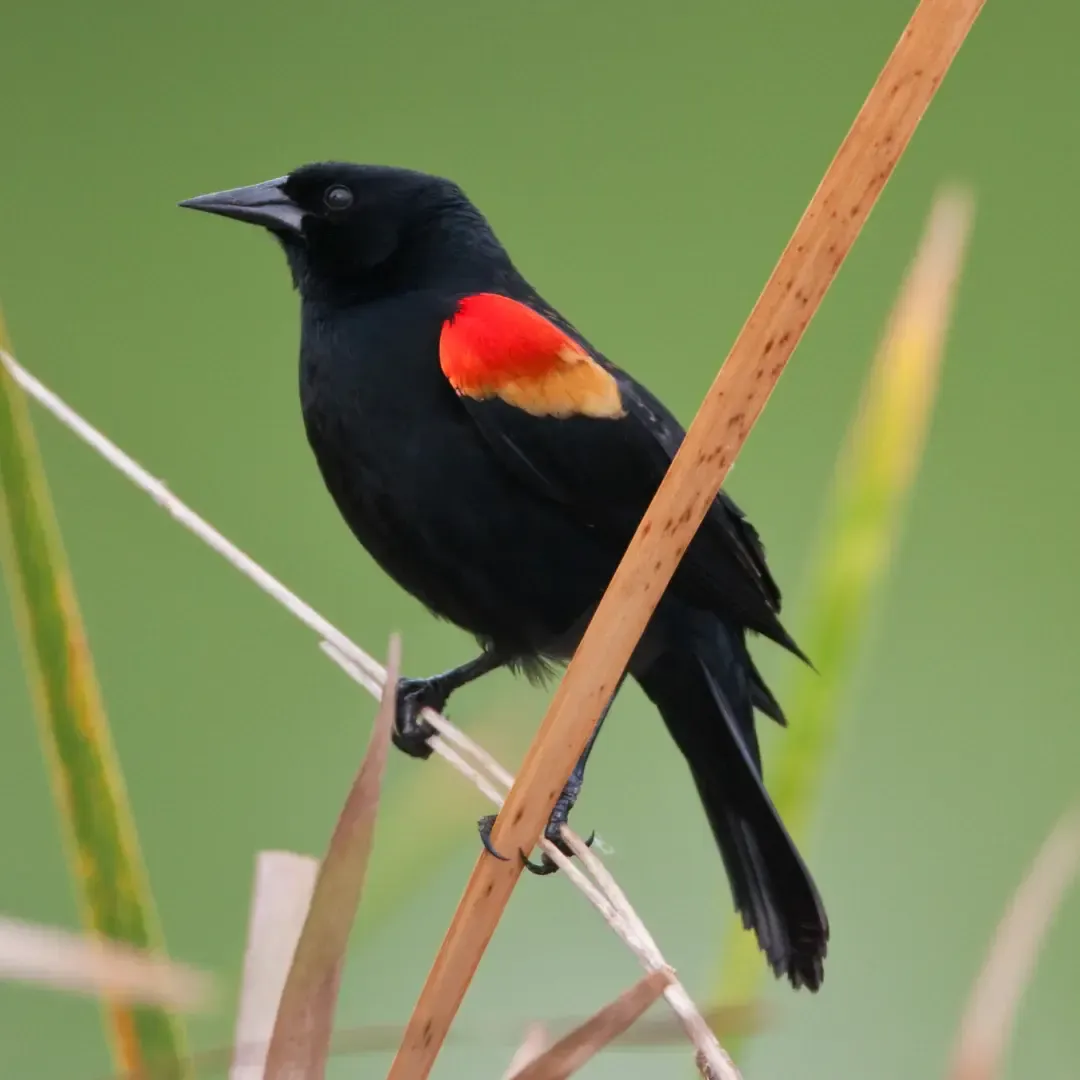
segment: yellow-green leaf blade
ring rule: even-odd
[[[24,397],[4,366],[0,363],[0,558],[4,565],[52,784],[58,803],[85,926],[101,936],[154,952],[160,949],[161,937],[141,858],[133,818],[112,741],[54,511]],[[174,1063],[178,1076],[187,1075],[181,1064],[187,1058],[185,1034],[179,1020],[159,1008],[107,1003],[110,1036],[116,1061],[125,1071],[136,1072],[150,1064]],[[9,349],[0,321],[0,349]]]
[[[769,787],[779,812],[798,843],[805,837],[844,699],[849,688],[875,597],[888,569],[903,520],[906,497],[915,478],[937,386],[942,353],[971,219],[971,199],[966,193],[951,191],[937,197],[912,266],[893,310],[885,338],[869,374],[862,399],[837,465],[817,558],[811,570],[808,598],[809,623],[797,636],[818,670],[799,669],[787,697],[790,725],[769,771]],[[724,945],[718,1001],[749,1001],[756,997],[765,968],[753,937],[732,917]]]

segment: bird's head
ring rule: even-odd
[[[402,168],[329,162],[305,165],[282,177],[254,185],[211,193],[181,202],[180,206],[217,214],[264,227],[277,238],[285,249],[297,288],[305,297],[359,299],[417,286],[464,257],[501,251],[483,218],[455,183],[442,178]]]

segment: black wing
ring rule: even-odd
[[[538,493],[570,510],[581,523],[607,536],[621,555],[684,437],[684,429],[664,405],[642,385],[598,353],[555,311],[541,302],[529,303],[568,333],[617,379],[626,413],[617,419],[576,416],[559,418],[531,415],[497,398],[479,400],[459,398],[499,462]],[[714,502],[684,556],[670,588],[686,602],[731,619],[802,655],[779,621],[781,594],[768,568],[760,536],[734,502],[722,491]]]

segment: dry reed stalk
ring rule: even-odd
[[[684,441],[637,530],[563,678],[497,820],[492,839],[497,850],[510,853],[531,850],[624,669],[651,614],[811,318],[816,311],[983,5],[983,0],[922,0],[847,134],[688,431]],[[387,1080],[425,1080],[524,867],[518,858],[503,862],[482,854],[478,860],[413,1012]],[[720,1078],[738,1075],[725,1054],[706,1064]]]

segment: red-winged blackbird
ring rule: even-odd
[[[605,358],[520,275],[479,210],[448,180],[398,168],[322,162],[265,183],[202,196],[180,204],[263,226],[281,242],[302,301],[300,393],[306,432],[328,490],[355,536],[390,576],[437,615],[474,634],[483,649],[478,659],[430,679],[401,681],[394,743],[412,756],[427,757],[430,726],[418,716],[424,706],[442,709],[453,690],[502,665],[535,677],[569,658],[685,433],[674,417],[648,390]],[[689,547],[627,668],[656,706],[689,766],[724,861],[738,910],[777,974],[815,990],[821,983],[829,929],[818,891],[763,787],[754,709],[784,724],[783,712],[759,675],[746,646],[747,631],[759,633],[803,656],[779,621],[780,597],[758,535],[731,499],[721,492]],[[598,725],[553,814],[546,834],[555,842],[580,790]],[[490,818],[480,826],[489,851]]]

